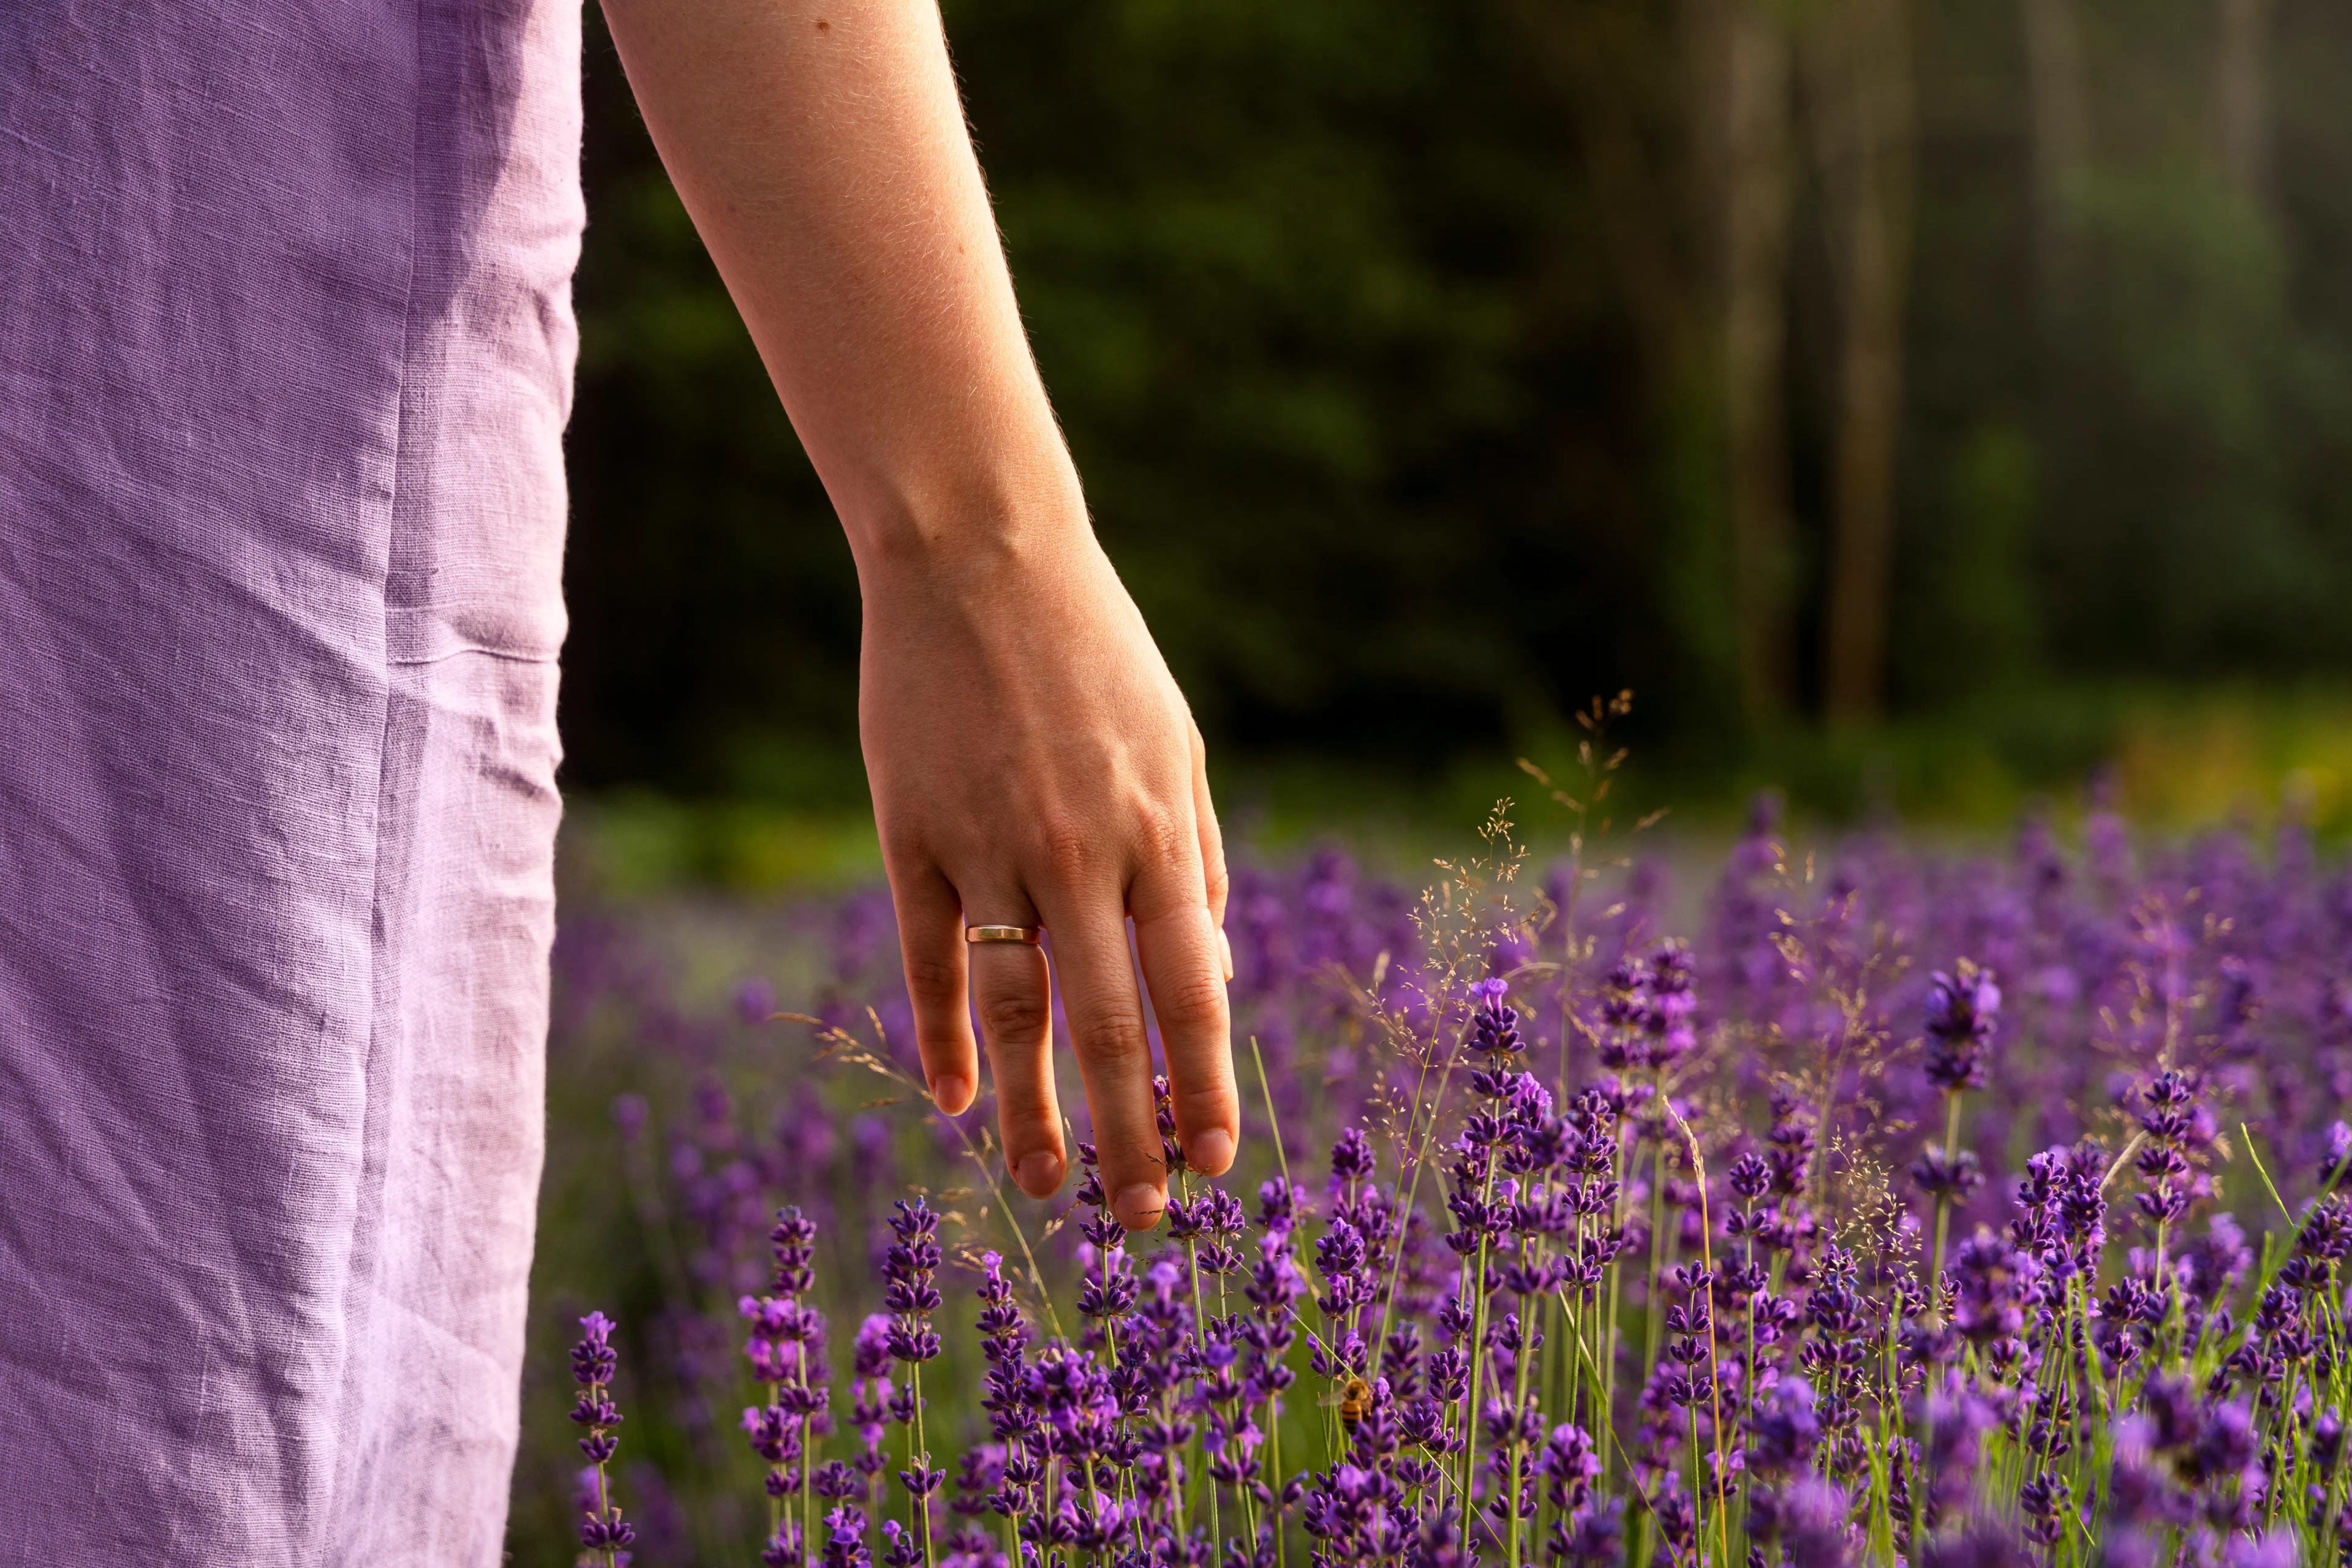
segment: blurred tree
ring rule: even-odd
[[[2073,277],[2079,248],[2075,214],[2080,184],[2090,160],[2090,133],[2077,0],[2019,0],[2030,97],[2029,133],[2032,146],[2032,207],[2041,287],[2053,300]]]
[[[1593,201],[1600,249],[1634,334],[1645,425],[1643,500],[1657,521],[1651,584],[1658,623],[1670,629],[1683,658],[1669,671],[1671,699],[1686,712],[1769,721],[1786,710],[1791,680],[1788,475],[1780,401],[1785,366],[1779,303],[1785,283],[1785,181],[1777,205],[1751,187],[1748,207],[1772,221],[1739,225],[1744,238],[1767,240],[1765,299],[1749,311],[1762,341],[1735,344],[1727,329],[1732,141],[1722,0],[1686,0],[1666,6],[1638,0],[1509,0],[1508,13],[1528,41],[1554,111],[1571,132],[1578,164]],[[1734,405],[1748,439],[1726,451]],[[1774,569],[1759,577],[1741,563],[1761,555]]]
[[[2260,208],[2267,203],[2268,82],[2268,35],[2272,0],[2218,0],[2218,36],[2214,49],[2215,102],[2220,160],[2226,180],[2249,204]]]
[[[1792,612],[1794,570],[1786,394],[1790,230],[1793,200],[1790,42],[1786,20],[1773,0],[1701,0],[1696,9],[1700,57],[1721,72],[1701,71],[1693,86],[1705,102],[1721,104],[1720,152],[1713,162],[1711,189],[1720,205],[1722,329],[1731,526],[1743,698],[1752,725],[1782,721],[1797,699]]]
[[[1830,244],[1840,299],[1824,658],[1824,707],[1830,720],[1851,722],[1881,717],[1885,698],[1887,627],[1894,572],[1897,446],[1902,420],[1905,306],[1909,266],[1914,168],[1913,67],[1908,0],[1835,0],[1813,28],[1811,120],[1830,221]]]

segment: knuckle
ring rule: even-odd
[[[1163,1026],[1186,1029],[1196,1029],[1222,1025],[1225,1021],[1227,1002],[1224,987],[1213,974],[1189,965],[1182,975],[1164,983],[1153,992],[1153,1006]]]
[[[908,955],[903,963],[910,999],[919,1005],[939,1005],[952,1002],[961,996],[963,987],[963,976],[959,967],[950,963],[924,956]]]
[[[1050,878],[1065,883],[1080,879],[1092,868],[1097,859],[1097,835],[1084,824],[1070,816],[1056,814],[1039,821],[1035,832],[1034,856]]]
[[[978,1006],[982,1025],[992,1041],[1022,1042],[1033,1040],[1045,1032],[1048,1022],[1047,1007],[1044,998],[1029,991],[1004,991],[983,995]]]
[[[893,818],[877,823],[877,839],[886,868],[898,874],[910,873],[929,866],[931,857],[925,836],[912,825]]]
[[[1139,861],[1146,867],[1160,870],[1182,868],[1198,858],[1197,836],[1188,816],[1165,803],[1154,800],[1142,802],[1135,809],[1135,832]]]
[[[1209,856],[1204,864],[1204,885],[1213,909],[1222,907],[1230,895],[1230,877],[1222,853]]]
[[[1101,1066],[1114,1066],[1141,1058],[1148,1049],[1141,1019],[1129,1009],[1121,1008],[1099,1014],[1073,1029],[1073,1047],[1082,1060]]]

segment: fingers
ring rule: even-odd
[[[1032,1197],[1047,1197],[1059,1188],[1067,1168],[1052,1064],[1051,1006],[1046,959],[1039,948],[1021,943],[980,943],[968,950],[972,999],[990,1058],[1007,1168],[1016,1184]],[[975,898],[967,905],[967,918],[974,924],[1034,925],[1038,919],[1026,896],[1012,893]]]
[[[954,889],[931,864],[900,860],[888,863],[888,875],[897,910],[904,968],[919,1049],[927,1085],[941,1112],[956,1116],[970,1107],[976,1091],[978,1065],[966,997],[966,960],[961,905]]]
[[[1230,1168],[1237,1147],[1239,1111],[1232,1059],[1223,948],[1208,902],[1202,865],[1187,843],[1175,846],[1142,868],[1129,891],[1138,949],[1166,1061],[1180,1146],[1190,1167],[1213,1178]]]
[[[1166,1204],[1167,1182],[1153,1101],[1150,1060],[1117,879],[1107,874],[1039,888],[1037,897],[1052,935],[1054,968],[1086,1089],[1098,1155],[1100,1178],[1115,1218],[1132,1230],[1155,1225]]]
[[[1221,829],[1209,786],[1205,765],[1205,746],[1196,724],[1189,722],[1193,806],[1208,904],[1225,982],[1231,982],[1235,973],[1230,942],[1224,930],[1230,888]]]
[[[1141,825],[1117,854],[1096,849],[1106,838],[1069,836],[1024,867],[972,881],[961,870],[950,879],[930,866],[893,878],[925,1074],[942,1110],[955,1114],[970,1105],[978,1070],[970,1022],[976,1009],[995,1080],[1008,1172],[1023,1191],[1043,1198],[1060,1187],[1068,1169],[1052,1058],[1053,989],[1058,987],[1087,1090],[1105,1192],[1113,1215],[1132,1230],[1155,1226],[1166,1205],[1169,1176],[1154,1113],[1144,991],[1137,983],[1136,958],[1162,1037],[1178,1142],[1191,1167],[1213,1178],[1231,1169],[1240,1135],[1226,993],[1233,964],[1221,928],[1228,891],[1221,833],[1210,796],[1200,735],[1187,721],[1191,793],[1164,808],[1143,807]],[[1052,971],[1039,950],[1020,944],[963,944],[963,924],[1040,924],[1053,931]]]

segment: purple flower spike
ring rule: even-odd
[[[745,1348],[756,1380],[766,1387],[767,1404],[743,1410],[741,1424],[752,1449],[769,1467],[764,1484],[771,1497],[782,1498],[802,1489],[814,1436],[830,1425],[828,1375],[820,1361],[826,1327],[822,1314],[800,1300],[814,1285],[813,1258],[817,1228],[796,1205],[778,1210],[771,1230],[772,1296],[756,1299],[747,1295],[739,1301],[738,1313],[751,1323]],[[770,1549],[782,1551],[780,1536],[770,1542]]]
[[[583,1484],[584,1515],[580,1530],[581,1543],[590,1551],[602,1552],[609,1568],[618,1563],[617,1552],[635,1542],[635,1527],[624,1520],[620,1508],[612,1501],[606,1467],[619,1446],[615,1428],[623,1416],[610,1395],[609,1384],[617,1369],[617,1356],[609,1341],[615,1323],[599,1310],[579,1320],[583,1334],[572,1350],[571,1360],[574,1381],[581,1386],[571,1415],[573,1422],[587,1429],[578,1445],[590,1462],[594,1485],[592,1494]]]
[[[766,1023],[776,1011],[777,1000],[773,985],[766,978],[754,976],[744,979],[737,987],[733,997],[737,1017],[747,1026]]]
[[[1851,1506],[1846,1492],[1837,1484],[1817,1475],[1807,1474],[1770,1500],[1767,1515],[1778,1530],[1790,1568],[1843,1568],[1856,1557],[1856,1532],[1849,1520]]]
[[[2233,1533],[2228,1540],[2222,1558],[2225,1568],[2296,1568],[2300,1555],[2294,1532],[2283,1526],[2253,1537]]]
[[[2017,1531],[2007,1525],[1989,1520],[1970,1523],[1956,1534],[1928,1540],[1921,1555],[1922,1568],[2034,1568],[2033,1562]]]
[[[649,1105],[643,1095],[633,1093],[625,1093],[614,1098],[609,1109],[612,1120],[625,1140],[633,1142],[642,1133],[649,1117]]]
[[[1928,1041],[1927,1071],[1930,1083],[1948,1092],[1983,1087],[1988,1078],[1983,1051],[1998,1024],[2002,997],[1992,973],[1964,959],[1957,964],[1955,973],[1936,972],[1924,1004],[1924,1026]]]
[[[942,1298],[931,1279],[942,1258],[937,1241],[938,1216],[921,1197],[910,1204],[897,1200],[890,1224],[896,1239],[884,1258],[884,1306],[895,1320],[888,1339],[889,1352],[898,1361],[919,1363],[936,1358],[941,1347],[940,1337],[928,1327],[928,1317],[942,1306]]]
[[[824,1521],[828,1534],[823,1558],[824,1568],[872,1568],[872,1558],[864,1538],[867,1522],[862,1511],[845,1507],[837,1507],[828,1512]]]
[[[2352,1176],[2352,1125],[2339,1118],[2332,1123],[2326,1133],[2326,1150],[2317,1173],[2317,1179],[2323,1189],[2340,1185]]]
[[[1942,1199],[1957,1205],[1966,1202],[1982,1184],[1984,1177],[1979,1159],[1972,1151],[1959,1150],[1948,1155],[1940,1147],[1929,1145],[1909,1173],[1914,1183],[1930,1200]]]

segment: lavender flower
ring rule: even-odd
[[[1983,1051],[1998,1023],[2003,996],[1991,973],[1963,958],[1951,973],[1938,971],[1933,975],[1923,1008],[1924,1026],[1929,1042],[1927,1072],[1930,1082],[1948,1092],[1983,1087],[1987,1078]]]
[[[818,1362],[824,1332],[823,1315],[800,1300],[814,1285],[812,1261],[817,1229],[796,1205],[779,1210],[770,1237],[772,1250],[772,1297],[740,1299],[738,1311],[753,1324],[745,1345],[755,1380],[767,1387],[768,1403],[743,1410],[741,1423],[754,1451],[769,1465],[765,1486],[771,1500],[769,1535],[761,1557],[772,1565],[805,1563],[811,1512],[809,1462],[811,1439],[831,1425],[824,1414],[829,1399],[827,1373]],[[788,1518],[782,1499],[800,1493],[797,1517]]]
[[[896,1240],[886,1254],[884,1307],[893,1319],[888,1346],[893,1359],[919,1365],[939,1355],[940,1337],[929,1327],[929,1315],[939,1310],[943,1301],[931,1279],[941,1259],[937,1239],[938,1216],[919,1196],[911,1204],[897,1200],[890,1226]]]
[[[579,1389],[571,1419],[587,1431],[578,1442],[593,1472],[593,1490],[586,1496],[580,1538],[584,1548],[602,1554],[608,1568],[627,1561],[625,1548],[635,1541],[635,1531],[612,1498],[607,1467],[619,1444],[615,1429],[624,1417],[611,1396],[610,1384],[617,1367],[617,1355],[609,1340],[615,1323],[599,1310],[580,1320],[582,1336],[571,1352],[572,1373]]]
[[[1279,1137],[1261,1138],[1253,1205],[1182,1169],[1164,1085],[1154,1097],[1174,1182],[1161,1238],[1132,1238],[1108,1215],[1087,1142],[1075,1214],[1009,1212],[937,1156],[952,1128],[903,1138],[816,1072],[756,1104],[722,1004],[700,1013],[635,978],[600,981],[675,1081],[614,1101],[623,1175],[659,1302],[632,1403],[650,1402],[682,1510],[711,1529],[727,1332],[698,1300],[736,1300],[756,1394],[741,1421],[770,1494],[764,1562],[1013,1568],[1542,1563],[1843,1568],[1883,1553],[1947,1568],[2259,1568],[2336,1560],[2352,1529],[2343,1420],[2352,1102],[2352,880],[2305,850],[2273,861],[2216,841],[2134,857],[2110,823],[2086,875],[2046,828],[2001,860],[1934,860],[1882,837],[1842,846],[1800,879],[1767,821],[1734,851],[1700,949],[1658,939],[1674,900],[1644,872],[1555,925],[1464,889],[1420,906],[1334,855],[1235,877],[1236,1021],[1257,1039]],[[819,1003],[834,1058],[908,1069],[906,1001],[889,990],[887,902],[866,899],[795,913],[821,951],[772,972],[833,976]],[[580,1348],[583,1541],[614,1563],[631,1540],[604,1479],[616,1432],[610,1323],[594,1318]],[[819,1224],[870,1254],[876,1279],[818,1279]],[[856,1323],[838,1408],[824,1360],[827,1312]],[[1920,989],[1901,978],[1922,954],[1972,953]],[[1923,1071],[1902,1067],[1912,1006],[1924,1024]]]

